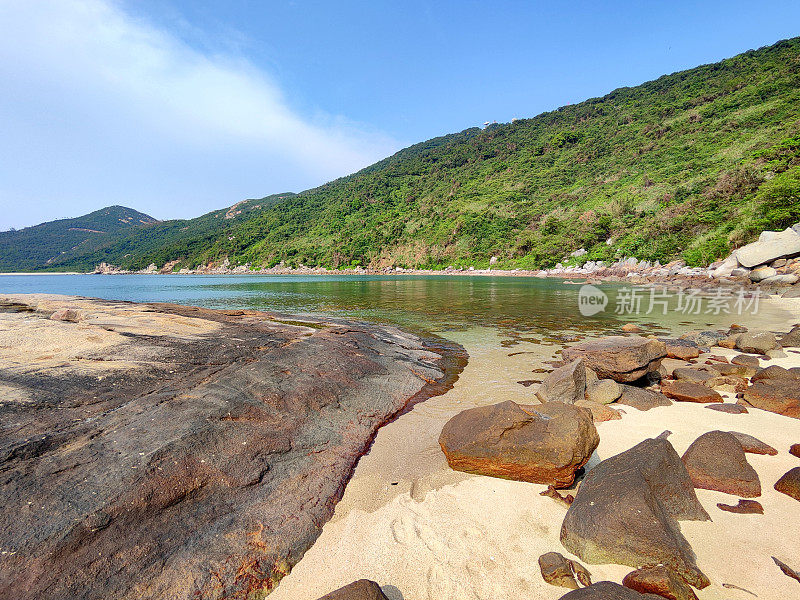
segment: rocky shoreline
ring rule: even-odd
[[[0,494],[4,507],[0,521],[0,596],[20,598],[253,598],[268,593],[314,542],[334,508],[359,458],[367,451],[377,429],[418,401],[449,388],[466,360],[459,346],[443,342],[433,345],[395,328],[331,319],[298,319],[278,314],[235,310],[219,311],[167,304],[137,304],[61,296],[15,295],[0,298]]]
[[[684,261],[676,260],[663,265],[630,257],[622,257],[614,262],[594,261],[579,262],[586,252],[582,249],[575,251],[565,261],[550,269],[532,270],[519,269],[507,270],[490,267],[486,269],[448,267],[442,270],[410,269],[400,267],[329,269],[322,267],[301,266],[294,268],[282,264],[262,269],[249,264],[234,266],[226,259],[218,263],[212,263],[193,269],[173,270],[178,261],[171,261],[160,267],[154,264],[140,271],[128,271],[106,263],[99,264],[92,274],[100,274],[263,275],[406,275],[548,277],[567,279],[581,278],[591,282],[605,281],[638,284],[662,284],[682,288],[714,288],[720,286],[735,286],[741,288],[758,289],[792,298],[800,296],[800,223],[783,231],[764,231],[757,241],[737,249],[728,258],[713,263],[707,267],[689,267]]]

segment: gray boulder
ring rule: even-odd
[[[771,267],[767,266],[762,266],[755,269],[751,272],[749,276],[751,281],[756,282],[760,282],[776,276],[777,276],[777,270]]]
[[[736,348],[743,352],[757,354],[765,354],[769,351],[778,348],[778,343],[775,335],[769,331],[757,330],[752,330],[739,335],[736,341]]]
[[[577,359],[552,371],[543,381],[536,393],[537,398],[542,402],[554,401],[572,404],[579,400],[584,400],[587,382],[587,373],[583,360]]]
[[[604,460],[589,472],[579,489],[564,519],[560,536],[562,543],[568,550],[588,563],[617,563],[639,568],[664,564],[677,572],[695,587],[704,588],[710,581],[696,566],[694,552],[681,533],[677,520],[709,520],[709,516],[697,499],[692,481],[678,454],[667,440],[657,438],[644,441],[625,452]]]
[[[773,261],[778,258],[793,256],[800,254],[800,235],[791,229],[780,232],[772,232],[766,231],[761,234],[758,241],[739,248],[736,252],[736,257],[741,266],[750,268]]]
[[[586,400],[603,404],[609,404],[616,401],[622,395],[622,386],[612,379],[602,379],[588,385],[586,391]]]

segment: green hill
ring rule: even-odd
[[[178,269],[228,257],[232,263],[270,266],[278,263],[335,266],[353,265],[424,267],[455,265],[485,266],[493,255],[499,257],[498,267],[544,267],[562,260],[569,252],[582,247],[589,251],[580,260],[633,256],[652,261],[682,257],[692,264],[708,263],[747,242],[763,229],[785,227],[800,220],[800,37],[714,63],[674,74],[526,119],[467,130],[414,145],[355,174],[296,195],[274,196],[260,201],[260,207],[232,220],[207,215],[197,220],[164,223],[146,228],[94,251],[51,263],[50,268],[72,268],[106,261],[132,269],[179,259]]]
[[[48,267],[61,263],[72,256],[90,254],[98,247],[111,241],[125,236],[131,231],[158,222],[154,218],[129,208],[118,206],[110,206],[80,217],[53,221],[18,230],[0,232],[0,272],[19,271],[29,271]]]

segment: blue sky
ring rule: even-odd
[[[289,190],[298,191],[354,171],[409,144],[490,121],[526,117],[677,71],[800,34],[800,3],[793,1],[742,2],[734,1],[454,2],[363,2],[155,0],[0,0],[0,208],[0,230],[83,213],[111,204],[124,204],[161,218],[190,217],[252,197]]]

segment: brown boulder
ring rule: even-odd
[[[697,596],[685,580],[671,569],[662,565],[639,569],[628,574],[623,580],[623,586],[644,594],[648,593],[672,600],[697,600]]]
[[[648,439],[627,451],[602,461],[587,474],[565,516],[560,535],[561,542],[568,550],[588,563],[619,563],[637,568],[662,564],[670,566],[696,587],[706,587],[710,582],[696,566],[693,550],[681,534],[677,519],[709,520],[708,515],[698,501],[689,474],[671,444],[665,439]]]
[[[795,326],[789,333],[785,334],[780,338],[779,342],[782,347],[796,347],[800,346],[800,326]]]
[[[575,561],[569,560],[559,553],[555,552],[550,552],[540,556],[538,560],[541,573],[544,581],[552,585],[572,589],[579,589],[579,583],[584,586],[591,586],[591,575],[584,567]]]
[[[800,418],[800,387],[796,381],[781,379],[766,379],[757,382],[744,392],[744,400],[751,406],[794,418]]]
[[[707,367],[680,367],[673,370],[673,378],[677,380],[698,383],[704,383],[715,377],[718,374],[710,371]]]
[[[753,500],[740,499],[737,505],[729,505],[721,503],[717,503],[717,507],[721,510],[728,512],[740,514],[763,514],[764,512],[763,506],[757,501]]]
[[[667,357],[670,358],[682,360],[688,360],[699,357],[700,352],[699,347],[695,342],[688,340],[669,338],[660,338],[661,341],[665,343]]]
[[[796,444],[794,444],[790,447],[789,452],[791,454],[796,457],[800,458],[800,443]]]
[[[719,393],[701,384],[697,383],[680,381],[664,383],[661,388],[661,392],[666,396],[677,401],[703,403],[723,402],[723,399]]]
[[[588,384],[586,390],[586,400],[603,404],[609,404],[617,400],[622,395],[622,389],[619,383],[611,379],[598,379],[600,380]]]
[[[714,490],[744,497],[757,497],[761,495],[761,487],[757,473],[747,461],[742,445],[732,434],[720,431],[711,431],[700,436],[689,447],[682,458],[693,483],[696,488]]]
[[[747,414],[748,412],[747,408],[743,405],[731,403],[717,403],[705,406],[705,408],[714,410],[730,414]]]
[[[660,393],[655,392],[642,388],[622,384],[622,394],[615,404],[621,404],[633,407],[641,411],[646,411],[659,406],[669,406],[673,403],[667,397]]]
[[[666,355],[666,348],[664,343],[657,340],[636,336],[627,337],[621,336],[610,336],[598,339],[585,341],[563,350],[563,359],[571,361],[582,357],[588,368],[592,369],[601,379],[609,378],[622,383],[634,381],[652,372],[657,372],[661,361]]]
[[[794,467],[782,476],[774,486],[775,490],[791,497],[800,502],[800,467]]]
[[[741,445],[745,453],[749,453],[774,456],[779,453],[776,449],[751,435],[735,431],[731,431],[730,434],[734,436]]]
[[[752,330],[739,335],[736,341],[736,348],[746,353],[763,355],[769,351],[779,347],[776,337],[772,332],[764,331]]]
[[[575,471],[585,465],[598,445],[599,439],[590,410],[558,402],[551,402],[540,405],[518,405],[510,400],[495,405],[478,407],[462,411],[446,423],[438,440],[451,468],[470,473],[565,487],[571,485],[575,477]]]
[[[327,594],[318,600],[388,600],[377,583],[373,581],[365,579],[361,579]]]
[[[771,365],[759,370],[752,376],[751,380],[752,384],[762,380],[772,380],[776,379],[787,380],[796,380],[800,379],[800,375],[787,369],[777,365]]]
[[[643,594],[610,581],[601,581],[590,586],[569,592],[560,598],[560,600],[663,600],[662,596],[651,594]]]
[[[589,409],[592,413],[593,421],[596,423],[604,422],[612,420],[618,420],[622,418],[621,412],[607,405],[587,400],[582,400],[575,403],[575,406]]]
[[[587,373],[583,360],[577,359],[551,372],[542,382],[536,393],[537,398],[542,402],[557,401],[572,404],[579,400],[584,400],[587,382]]]
[[[63,308],[55,311],[50,317],[51,320],[77,323],[85,319],[83,312],[74,308]]]
[[[760,366],[760,361],[758,357],[750,355],[745,355],[741,354],[732,358],[730,362],[731,364],[744,366],[758,369]]]

